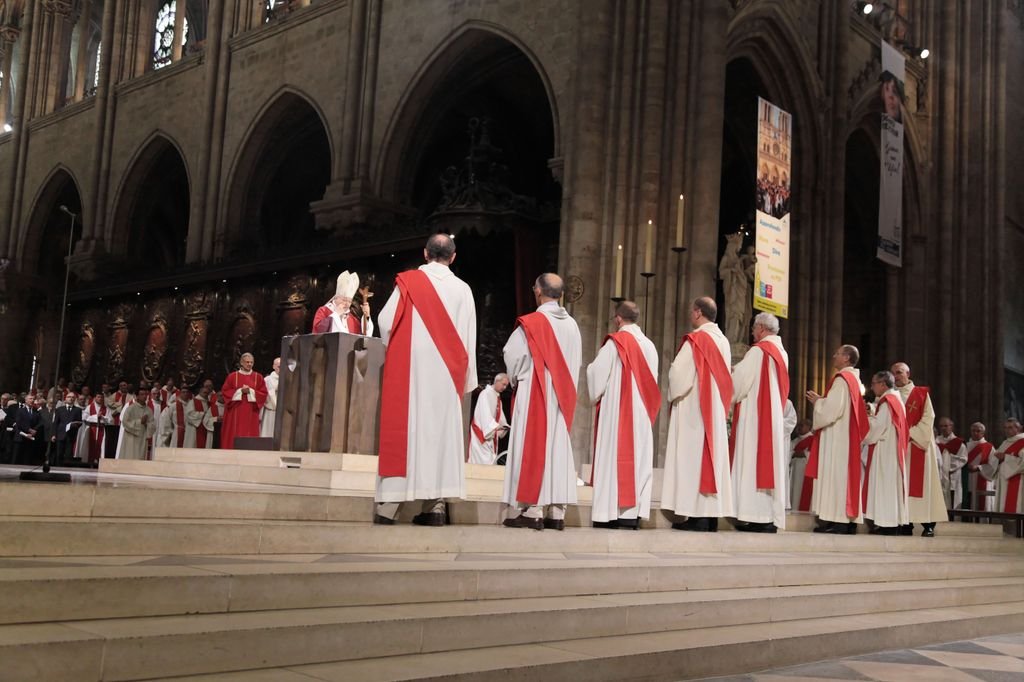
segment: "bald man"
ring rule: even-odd
[[[940,454],[940,468],[941,480],[947,508],[952,509],[961,508],[963,503],[962,469],[967,464],[967,448],[964,440],[955,434],[954,423],[949,417],[942,417],[937,422],[938,433],[936,441]]]
[[[490,465],[495,464],[498,456],[500,439],[508,433],[508,425],[501,402],[501,395],[507,388],[510,382],[506,373],[500,373],[495,376],[493,383],[483,388],[478,396],[471,425],[469,456],[469,463]]]

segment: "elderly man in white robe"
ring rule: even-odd
[[[134,397],[123,407],[121,414],[119,438],[115,455],[117,459],[146,460],[150,442],[156,429],[156,419],[151,409],[147,404],[149,400],[149,388],[140,388]]]
[[[824,396],[808,390],[805,397],[813,406],[813,427],[816,432],[805,474],[814,480],[811,509],[818,517],[819,524],[813,532],[836,534],[857,534],[857,524],[863,523],[862,508],[862,479],[861,444],[869,430],[869,426],[859,371],[855,366],[859,360],[859,350],[854,346],[848,344],[838,347],[832,357],[833,368],[837,370]]]
[[[970,439],[965,445],[967,460],[966,469],[968,473],[967,478],[967,491],[969,495],[970,509],[978,511],[994,511],[996,503],[996,494],[994,482],[985,477],[980,470],[981,466],[985,464],[995,450],[995,445],[986,439],[986,425],[980,422],[974,422],[970,428]]]
[[[940,472],[946,507],[950,509],[962,508],[963,500],[963,481],[962,471],[967,462],[967,449],[964,440],[956,435],[954,429],[954,422],[948,416],[937,419],[938,434],[935,439],[940,455]]]
[[[928,387],[918,386],[910,379],[910,367],[905,362],[897,362],[890,368],[906,408],[911,441],[908,470],[910,523],[901,528],[901,535],[912,535],[914,522],[923,525],[922,537],[933,537],[937,521],[947,521],[948,516],[940,473],[941,459],[935,442],[934,425],[935,415]]]
[[[785,528],[788,439],[785,422],[785,411],[789,390],[788,355],[779,336],[779,319],[770,313],[762,312],[755,317],[752,332],[754,344],[732,371],[734,412],[732,425],[733,433],[731,468],[737,530],[747,532],[776,533],[779,528]]]
[[[495,464],[499,453],[499,440],[508,433],[509,425],[504,413],[501,401],[501,395],[509,386],[509,379],[506,373],[498,373],[491,384],[483,388],[478,396],[472,419],[469,440],[469,462],[473,464],[491,465]]]
[[[443,526],[447,521],[445,498],[465,498],[465,429],[462,404],[463,395],[477,388],[475,303],[470,287],[449,269],[456,256],[455,240],[447,235],[435,234],[429,239],[423,253],[427,263],[416,270],[399,273],[393,293],[377,318],[386,352],[382,386],[380,432],[375,524],[393,525],[403,502],[421,500],[422,511],[412,519],[416,525]]]
[[[533,291],[538,308],[535,312],[520,317],[514,330],[503,350],[505,365],[514,384],[518,386],[512,419],[502,501],[515,508],[517,515],[504,520],[505,527],[564,530],[566,506],[577,502],[577,478],[570,436],[577,398],[578,379],[582,363],[582,341],[577,323],[559,303],[563,290],[562,278],[552,273],[544,273],[535,280]]]
[[[874,522],[870,533],[882,535],[897,535],[899,527],[907,523],[909,518],[908,503],[907,454],[909,447],[909,438],[905,410],[901,399],[895,388],[895,379],[889,371],[875,373],[872,379],[871,388],[876,397],[874,414],[869,414],[870,429],[864,441],[868,448],[868,460],[863,493],[864,517]]]
[[[996,494],[995,512],[1024,514],[1024,490],[1022,484],[1024,469],[1024,431],[1020,421],[1015,418],[1006,419],[1004,426],[1006,438],[978,470],[989,480],[995,482]]]
[[[717,306],[711,297],[700,297],[691,304],[690,320],[693,331],[685,336],[669,370],[668,400],[671,407],[660,508],[688,518],[673,524],[673,529],[696,532],[717,532],[719,518],[731,516],[734,510],[726,415],[732,400],[733,387],[729,367],[731,354],[729,342],[716,324]]]
[[[274,359],[272,367],[272,372],[264,377],[268,395],[261,412],[260,423],[260,436],[273,438],[276,420],[277,395],[280,377],[280,365],[281,359],[279,357]]]
[[[653,424],[660,408],[661,396],[657,381],[659,359],[657,350],[638,325],[639,309],[635,302],[623,301],[617,306],[614,321],[618,330],[607,337],[596,358],[587,368],[587,384],[590,402],[597,406],[597,415],[591,481],[593,487],[592,522],[595,527],[639,530],[639,520],[649,518],[652,494],[654,446]]]

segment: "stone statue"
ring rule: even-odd
[[[752,311],[752,293],[755,258],[753,246],[742,249],[744,233],[740,231],[727,236],[727,247],[719,265],[719,275],[723,283],[725,299],[725,334],[733,348],[733,358],[741,357],[749,348],[748,344]]]

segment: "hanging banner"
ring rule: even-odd
[[[904,147],[904,129],[902,121],[902,105],[904,101],[905,58],[896,48],[883,41],[881,45],[881,55],[882,73],[880,77],[880,97],[882,101],[881,129],[880,170],[879,231],[877,257],[885,263],[898,267],[902,266],[902,179]]]
[[[760,97],[758,103],[758,116],[756,210],[756,260],[754,264],[753,308],[771,313],[781,318],[788,318],[790,247],[792,115]]]

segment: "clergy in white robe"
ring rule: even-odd
[[[966,468],[968,472],[967,481],[967,492],[970,498],[970,509],[978,511],[994,511],[996,507],[996,495],[994,482],[985,477],[980,470],[981,466],[986,463],[991,455],[995,450],[995,445],[986,439],[986,426],[980,422],[974,422],[970,428],[971,439],[965,444],[967,460]]]
[[[154,455],[156,447],[168,447],[171,445],[173,432],[172,415],[175,409],[177,398],[164,408],[161,411],[155,436]]]
[[[83,426],[80,430],[79,446],[77,450],[79,459],[83,461],[97,464],[105,455],[107,436],[107,427],[114,424],[114,416],[106,406],[103,394],[98,394],[90,405],[83,412]]]
[[[909,498],[910,526],[904,529],[904,534],[911,534],[914,522],[923,525],[922,537],[934,537],[935,523],[949,519],[940,474],[941,458],[935,441],[934,426],[935,415],[928,387],[915,385],[910,378],[910,368],[905,362],[897,362],[890,368],[906,408],[911,442],[909,458]]]
[[[688,518],[685,522],[672,523],[674,529],[701,532],[716,532],[719,518],[732,515],[734,511],[726,415],[732,399],[733,388],[729,368],[731,354],[729,342],[716,324],[717,307],[712,298],[702,297],[695,300],[690,309],[690,320],[693,331],[685,336],[669,370],[668,400],[671,407],[660,508]]]
[[[874,522],[872,533],[884,535],[896,535],[899,527],[909,522],[908,500],[908,485],[906,472],[909,438],[905,410],[899,394],[895,389],[895,379],[889,371],[874,374],[871,387],[876,397],[874,414],[869,414],[870,429],[864,441],[868,448],[868,456],[863,495],[864,500],[864,517]]]
[[[856,534],[856,524],[862,523],[862,479],[861,444],[869,429],[867,414],[862,396],[863,392],[859,371],[855,366],[859,359],[859,349],[848,344],[839,347],[832,356],[833,368],[837,370],[824,397],[810,390],[805,396],[813,405],[812,425],[815,432],[815,441],[812,445],[805,475],[814,479],[811,503],[811,509],[818,517],[820,523],[815,532],[838,534]]]
[[[945,504],[948,509],[957,509],[962,507],[963,501],[963,481],[962,470],[967,461],[967,448],[964,440],[955,434],[953,421],[947,417],[942,417],[936,422],[939,433],[936,437],[936,442],[940,455],[940,473],[942,486],[945,498]]]
[[[790,442],[789,457],[789,495],[790,499],[787,508],[797,511],[810,512],[811,492],[813,488],[813,479],[805,478],[806,465],[814,438],[811,419],[802,419],[798,424],[795,433]]]
[[[121,459],[146,460],[151,439],[156,429],[156,420],[150,408],[147,404],[149,399],[149,388],[140,388],[135,397],[122,409],[120,422],[120,431],[115,458]]]
[[[492,384],[484,387],[479,394],[472,418],[469,439],[469,462],[473,464],[493,465],[497,461],[500,440],[508,431],[509,426],[503,410],[500,394],[509,386],[508,374],[500,373],[495,376]]]
[[[789,390],[788,355],[779,336],[779,319],[770,313],[762,312],[755,317],[752,331],[754,344],[732,371],[733,401],[731,469],[737,531],[772,533],[785,526],[787,491],[788,438],[785,427],[785,411]]]
[[[1015,418],[1006,419],[1004,428],[1007,437],[979,470],[987,479],[994,481],[996,490],[996,500],[995,511],[999,512],[1020,514],[1024,513],[1024,490],[1022,490],[1022,482],[1024,471],[1024,434],[1021,423]]]
[[[418,525],[440,526],[446,523],[444,498],[465,498],[465,429],[462,406],[463,395],[477,388],[476,357],[476,315],[473,295],[468,285],[452,273],[449,266],[455,259],[455,241],[445,234],[432,235],[424,250],[425,266],[398,274],[394,291],[378,317],[382,340],[386,346],[382,394],[375,523],[392,524],[403,501],[422,500],[422,512],[412,519]]]
[[[198,396],[190,400],[182,401],[182,409],[185,419],[184,448],[204,448],[206,444],[200,445],[199,441],[201,432],[205,438],[208,434],[207,430],[208,420],[208,404]]]
[[[175,448],[194,447],[195,441],[195,428],[193,424],[190,428],[189,416],[194,396],[188,387],[182,387],[177,398],[168,408],[169,418],[170,447]]]
[[[660,408],[661,396],[657,383],[659,352],[638,326],[639,309],[635,302],[623,301],[618,305],[614,319],[618,331],[608,337],[594,360],[587,368],[587,381],[590,403],[597,406],[591,481],[593,488],[592,521],[595,526],[638,529],[639,519],[649,519],[652,492],[654,447],[653,424]]]
[[[562,279],[553,273],[544,273],[534,282],[533,291],[538,307],[536,312],[522,316],[503,350],[506,368],[517,390],[513,411],[504,482],[503,501],[517,510],[519,515],[505,519],[504,525],[510,527],[563,530],[566,506],[577,502],[577,478],[570,436],[577,398],[578,379],[582,363],[582,341],[577,323],[559,303],[563,290]]]
[[[274,359],[271,373],[266,375],[264,379],[268,395],[261,412],[260,423],[260,436],[273,438],[276,420],[277,395],[280,375],[280,357]]]

